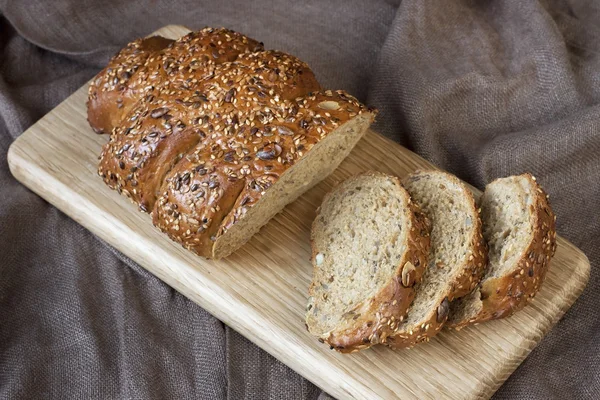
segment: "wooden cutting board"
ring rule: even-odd
[[[141,213],[124,197],[106,187],[96,172],[98,156],[108,137],[94,134],[87,123],[85,105],[87,89],[85,85],[19,137],[10,148],[8,158],[12,174],[29,188],[167,283],[330,394],[339,398],[468,399],[490,397],[574,302],[588,282],[590,267],[586,255],[561,237],[544,286],[533,303],[511,318],[469,327],[458,332],[442,332],[430,342],[408,350],[394,351],[381,347],[350,355],[336,353],[310,336],[304,327],[304,312],[311,275],[309,231],[316,210],[324,195],[336,182],[361,171],[372,169],[402,176],[418,168],[432,168],[431,164],[404,148],[373,132],[369,132],[349,157],[331,176],[290,205],[270,222],[246,245],[226,260],[209,261],[194,255],[172,242],[152,226],[149,215]],[[175,39],[189,31],[182,26],[169,26],[157,32]]]

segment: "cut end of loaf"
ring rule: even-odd
[[[374,118],[374,114],[366,112],[356,116],[330,133],[310,150],[294,167],[286,170],[270,189],[235,223],[227,227],[230,221],[225,219],[221,225],[228,228],[217,239],[214,247],[212,257],[218,259],[226,257],[250,239],[264,225],[287,205],[332,173],[349,154],[368,129]]]

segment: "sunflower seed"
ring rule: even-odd
[[[414,265],[409,261],[410,262],[406,262],[402,270],[401,276],[402,284],[405,287],[410,287],[414,284],[415,280],[415,272],[416,270]]]
[[[318,107],[325,110],[338,110],[340,107],[338,103],[334,101],[323,101],[318,104]]]
[[[165,107],[160,107],[162,108],[159,108],[152,110],[151,115],[151,117],[156,119],[161,117],[165,115],[169,110]]]
[[[294,132],[289,128],[285,126],[278,126],[277,128],[278,132],[280,135],[293,136],[294,134]]]

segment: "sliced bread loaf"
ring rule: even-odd
[[[524,307],[528,300],[536,294],[546,274],[549,262],[556,249],[555,216],[550,206],[546,195],[529,173],[517,176],[498,179],[488,185],[481,200],[481,204],[484,236],[489,248],[489,264],[480,286],[470,294],[452,304],[448,326],[458,328],[469,324],[508,316]]]
[[[486,260],[486,250],[482,235],[480,217],[472,193],[468,187],[453,175],[439,171],[425,171],[414,173],[406,177],[403,182],[414,202],[419,205],[430,221],[431,225],[431,244],[428,265],[421,282],[415,286],[416,296],[406,318],[389,338],[387,344],[395,348],[410,347],[417,343],[427,340],[438,332],[447,319],[449,310],[449,302],[470,292],[478,283],[482,276]]]
[[[377,343],[383,343],[405,317],[406,312],[414,297],[414,284],[419,282],[426,263],[430,243],[428,222],[402,186],[398,178],[375,172],[369,172],[348,179],[340,184],[326,196],[318,212],[312,228],[312,260],[314,268],[313,280],[310,286],[306,320],[308,331],[340,352],[354,352]]]

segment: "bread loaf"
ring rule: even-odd
[[[426,263],[429,249],[429,227],[426,219],[401,185],[398,178],[375,172],[369,172],[351,178],[340,184],[325,197],[313,224],[311,236],[314,274],[310,289],[306,317],[308,330],[332,348],[342,352],[351,352],[366,348],[378,343],[384,343],[406,316],[406,312],[414,297],[414,285],[419,282]]]
[[[428,264],[422,281],[415,286],[416,296],[408,312],[408,316],[388,339],[387,344],[394,348],[410,347],[420,342],[425,341],[437,334],[448,317],[450,302],[471,292],[481,279],[486,261],[486,249],[482,234],[480,217],[472,193],[468,187],[453,175],[439,171],[425,171],[413,173],[402,181],[415,203],[419,205],[431,223],[431,244]]]
[[[229,30],[207,28],[173,41],[156,37],[133,42],[111,60],[108,67],[97,76],[90,87],[88,106],[88,121],[97,132],[111,132],[110,140],[102,150],[99,173],[108,185],[131,199],[142,211],[152,212],[154,224],[185,247],[205,257],[222,258],[236,250],[287,204],[332,172],[349,153],[373,121],[375,113],[343,91],[323,90],[308,66],[293,56],[277,51],[264,51],[261,43]]]
[[[486,187],[481,202],[484,235],[489,247],[489,264],[481,284],[469,295],[451,304],[447,327],[460,328],[472,323],[506,317],[523,308],[528,301],[537,293],[545,277],[550,260],[556,249],[555,216],[549,204],[547,196],[530,173],[496,180]]]

